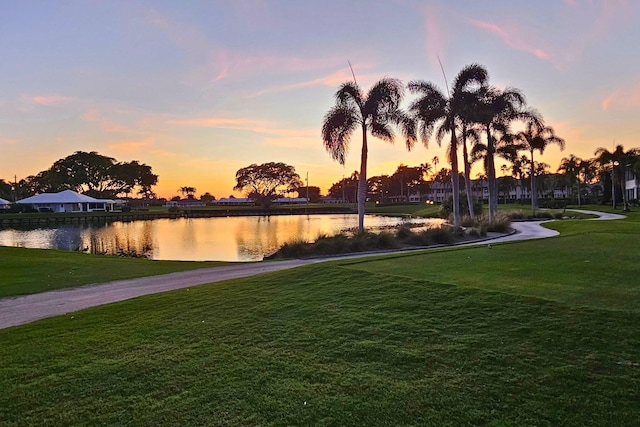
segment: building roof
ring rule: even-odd
[[[24,204],[36,204],[59,203],[95,203],[100,201],[96,199],[70,190],[66,190],[56,193],[43,193],[23,199],[17,201],[17,203]]]
[[[11,203],[10,201],[0,198],[0,205],[10,205]]]

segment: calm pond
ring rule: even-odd
[[[262,260],[264,255],[273,252],[285,243],[300,240],[311,241],[321,234],[333,234],[357,227],[357,215],[349,214],[334,215],[297,215],[178,219],[165,219],[86,225],[82,224],[60,225],[54,228],[39,228],[28,230],[0,229],[0,245],[19,247],[68,250],[114,255],[144,256],[151,259],[197,261],[207,260],[230,261],[253,261]],[[427,226],[442,224],[442,219],[407,219],[377,216],[367,216],[364,223],[367,228],[393,227],[405,223],[423,224]]]

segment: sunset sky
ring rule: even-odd
[[[347,61],[352,62],[359,84],[366,90],[382,76],[429,80],[444,88],[438,55],[450,82],[461,67],[474,62],[487,67],[493,85],[521,88],[530,106],[538,109],[567,144],[564,152],[553,146],[541,157],[555,172],[560,158],[571,154],[590,158],[597,147],[611,148],[614,141],[628,148],[639,146],[640,124],[640,2],[619,0],[478,1],[356,0],[250,0],[200,1],[77,0],[56,1],[2,0],[0,18],[0,178],[10,181],[38,173],[74,151],[96,151],[123,161],[138,160],[152,166],[161,179],[155,189],[160,197],[174,197],[181,186],[196,186],[198,196],[207,190],[219,198],[233,194],[235,171],[250,164],[279,161],[293,165],[303,178],[309,173],[309,185],[320,186],[323,192],[334,182],[358,169],[360,136],[354,133],[346,167],[335,163],[323,147],[320,132],[323,116],[334,103],[333,95],[340,84],[352,78]],[[393,146],[375,139],[370,144],[369,175],[391,174],[399,163],[414,166],[439,156],[443,167],[444,150],[432,142],[426,150],[421,144],[408,154],[400,137]]]

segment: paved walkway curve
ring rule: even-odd
[[[380,253],[368,253],[336,258],[312,259],[249,263],[240,263],[228,266],[200,269],[155,276],[109,282],[100,284],[69,288],[23,296],[0,299],[0,329],[27,323],[44,318],[60,315],[91,307],[125,300],[145,295],[238,278],[253,276],[259,274],[289,269],[309,264],[339,259],[378,255]],[[492,239],[491,242],[498,242],[544,238],[558,235],[557,231],[548,229],[541,226],[544,221],[512,223],[512,227],[518,232],[510,235]],[[600,219],[623,219],[624,215],[608,214],[593,211],[577,210],[577,212],[598,215]]]

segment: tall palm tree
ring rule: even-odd
[[[522,148],[530,152],[531,178],[531,192],[532,214],[535,217],[535,212],[537,200],[537,195],[535,183],[536,171],[534,159],[534,151],[538,151],[542,155],[546,147],[551,144],[557,144],[563,151],[565,146],[565,140],[555,135],[552,127],[542,125],[540,119],[531,119],[527,121],[525,130],[518,133],[518,138],[522,144]]]
[[[367,185],[368,134],[388,142],[394,142],[394,131],[392,125],[400,125],[403,133],[406,137],[408,148],[412,145],[415,138],[413,124],[406,116],[400,107],[404,92],[404,87],[400,80],[393,78],[384,78],[373,85],[369,92],[364,93],[355,81],[343,83],[335,94],[336,104],[326,114],[323,121],[322,134],[324,145],[334,159],[344,166],[352,133],[359,127],[362,133],[362,141],[357,201],[358,207],[358,227],[360,232],[364,231],[364,220]]]
[[[480,132],[478,128],[476,128],[474,123],[468,123],[463,120],[462,123],[462,130],[461,134],[462,136],[463,158],[464,170],[465,188],[467,199],[469,213],[471,218],[475,218],[474,210],[473,195],[471,177],[471,168],[473,161],[471,154],[468,148],[467,141],[470,140],[472,147],[480,142]]]
[[[420,138],[426,147],[437,123],[438,127],[436,133],[439,144],[445,132],[450,134],[450,144],[448,148],[448,156],[451,166],[451,176],[453,195],[453,214],[454,226],[458,227],[460,223],[459,200],[459,181],[457,147],[457,128],[462,121],[463,111],[477,98],[473,95],[488,80],[488,74],[485,68],[477,64],[472,64],[463,68],[455,78],[450,92],[447,97],[433,83],[422,81],[411,81],[408,85],[410,92],[421,95],[409,106],[409,112],[416,122]]]
[[[508,87],[503,90],[485,85],[479,93],[479,98],[475,110],[471,111],[473,120],[483,126],[486,134],[486,170],[489,186],[489,217],[492,221],[497,212],[498,197],[495,162],[494,158],[497,152],[496,144],[498,140],[493,133],[499,132],[505,135],[510,135],[510,123],[515,120],[540,120],[537,112],[530,110],[525,110],[526,102],[523,94],[517,89]]]

